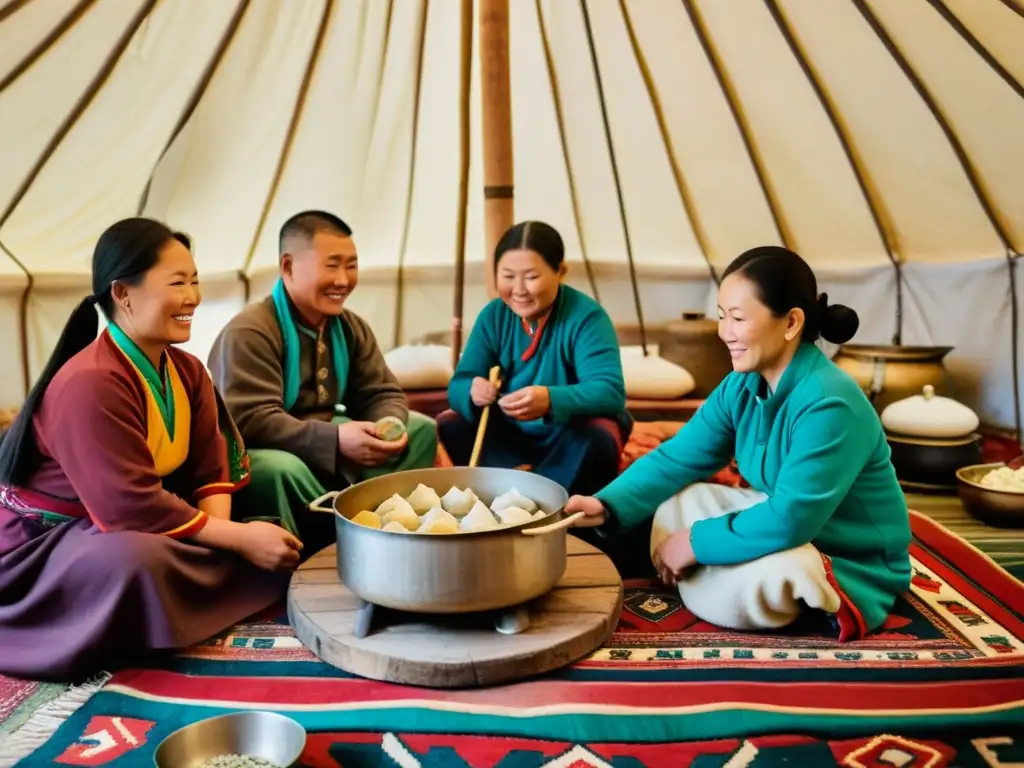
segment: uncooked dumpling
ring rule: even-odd
[[[393,511],[400,510],[406,510],[415,513],[413,507],[400,495],[396,493],[381,503],[375,510],[378,515],[383,516]]]
[[[390,532],[401,533],[407,533],[410,531],[406,527],[399,522],[395,521],[392,521],[383,526],[382,530]]]
[[[469,487],[464,491],[454,486],[441,498],[441,504],[444,509],[452,515],[456,517],[462,517],[466,515],[478,499],[477,495]]]
[[[514,506],[509,506],[496,513],[502,524],[507,526],[516,525],[532,521],[533,517],[527,510]]]
[[[470,511],[460,522],[460,529],[465,532],[468,531],[477,531],[497,528],[499,524],[495,517],[486,505],[482,502],[478,500],[473,506]]]
[[[537,511],[533,513],[532,518],[534,520],[538,520],[546,517],[548,513],[543,510],[538,509]]]
[[[537,509],[537,505],[535,502],[521,494],[515,487],[494,499],[491,508],[495,513],[499,513],[503,510],[510,507],[517,507],[531,513]]]
[[[436,534],[451,534],[459,532],[459,524],[457,519],[440,507],[436,507],[428,511],[422,519],[422,523],[417,532],[421,533]]]
[[[381,518],[374,512],[367,510],[363,510],[351,518],[351,522],[368,527],[380,529],[382,526]]]
[[[391,499],[399,499],[391,508],[382,515],[382,520],[384,524],[395,522],[399,523],[405,527],[408,531],[416,531],[420,524],[420,518],[409,504],[401,497],[397,495]]]
[[[421,483],[417,487],[406,499],[417,514],[423,514],[435,507],[441,507],[441,500],[435,490]]]

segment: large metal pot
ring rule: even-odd
[[[950,395],[952,388],[943,359],[954,348],[943,346],[902,346],[846,344],[840,347],[833,359],[836,365],[853,377],[880,414],[891,403],[921,393],[925,385],[931,385],[937,395]]]
[[[337,566],[341,581],[355,595],[370,604],[412,612],[453,614],[501,609],[525,603],[550,591],[563,575],[567,564],[566,531],[578,515],[562,516],[568,495],[562,486],[537,474],[511,469],[455,467],[404,471],[361,482],[340,492],[329,493],[309,505],[312,510],[336,514]],[[485,504],[514,487],[537,504],[548,515],[538,520],[494,530],[437,535],[389,532],[352,523],[350,518],[364,510],[372,510],[394,493],[406,497],[421,483],[443,495],[453,486],[472,489]],[[319,506],[333,497],[333,510]]]
[[[981,484],[981,479],[991,471],[1008,466],[1012,469],[1018,468],[1021,457],[1011,463],[990,463],[964,467],[957,471],[959,498],[968,511],[979,520],[992,526],[1004,528],[1024,528],[1024,493],[999,490]]]

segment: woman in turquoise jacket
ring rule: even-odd
[[[562,283],[566,272],[563,241],[556,230],[543,222],[527,221],[512,226],[497,244],[495,255],[496,286],[499,296],[486,305],[477,317],[448,389],[450,410],[437,417],[438,435],[454,464],[468,464],[483,408],[492,407],[479,466],[515,468],[524,466],[563,485],[570,493],[593,494],[617,476],[621,454],[632,424],[626,409],[624,377],[615,329],[606,311],[592,298]],[[498,386],[489,382],[489,371],[496,365],[500,370]]]
[[[809,608],[828,615],[842,640],[856,639],[882,626],[898,595],[909,588],[911,572],[908,549],[911,537],[907,504],[890,461],[890,452],[879,418],[859,386],[814,345],[819,336],[843,344],[855,335],[859,323],[854,311],[818,295],[815,275],[803,259],[782,247],[769,246],[752,249],[735,260],[726,271],[719,290],[719,334],[730,351],[734,368],[693,418],[675,437],[637,462],[594,497],[572,497],[566,512],[582,511],[602,535],[615,536],[654,514],[650,555],[664,582],[677,585],[683,601],[696,616],[716,625],[739,630],[772,629],[790,624]],[[701,483],[733,457],[751,488],[738,489]]]

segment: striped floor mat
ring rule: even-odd
[[[955,495],[951,496],[916,494],[907,494],[908,502],[911,508],[919,511],[980,549],[1000,565],[1010,571],[1019,573],[1024,567],[1024,529],[1008,529],[992,527],[979,521],[968,513]]]

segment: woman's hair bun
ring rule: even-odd
[[[843,344],[851,340],[856,334],[859,328],[859,318],[856,312],[849,307],[839,304],[827,305],[827,296],[823,293],[819,298],[820,321],[819,319],[820,334],[825,340],[834,344]]]

